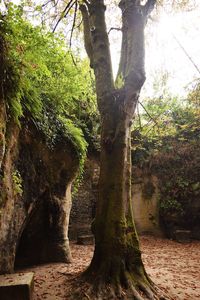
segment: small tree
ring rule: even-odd
[[[154,7],[156,0],[148,0],[144,6],[140,0],[121,0],[119,6],[122,12],[122,39],[121,56],[117,78],[114,83],[108,37],[105,20],[105,11],[106,7],[103,0],[82,1],[80,8],[83,18],[85,47],[90,60],[90,64],[94,71],[96,83],[96,89],[98,106],[101,117],[101,157],[99,191],[99,198],[97,204],[96,216],[92,227],[95,237],[95,249],[92,261],[85,274],[87,279],[91,282],[92,289],[87,292],[87,299],[160,299],[156,290],[146,273],[142,262],[138,239],[133,219],[131,203],[131,146],[130,130],[140,92],[145,80],[144,58],[145,54],[144,45],[144,30],[149,15]]]

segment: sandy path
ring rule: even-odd
[[[167,291],[172,296],[174,300],[200,300],[200,242],[194,242],[187,244],[181,244],[165,239],[156,239],[152,237],[141,237],[141,243],[143,258],[147,272],[155,283]],[[75,244],[71,244],[71,248],[73,257],[73,263],[68,265],[66,264],[49,264],[30,268],[27,270],[35,272],[35,289],[34,300],[41,300],[45,299],[50,300],[67,300],[66,295],[70,293],[70,283],[74,277],[87,267],[91,259],[93,251],[93,246],[80,246]]]

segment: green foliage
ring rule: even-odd
[[[66,134],[71,141],[74,145],[80,151],[79,154],[80,155],[82,156],[85,153],[87,145],[86,141],[83,138],[83,133],[81,129],[76,127],[71,120],[61,119],[61,120],[64,125],[66,132]]]
[[[117,77],[116,82],[115,84],[116,88],[120,89],[121,88],[124,86],[124,79],[122,75],[123,74],[119,74]]]
[[[22,196],[23,191],[22,186],[22,178],[18,170],[14,170],[12,174],[13,188],[14,195],[16,196],[19,195],[17,196]]]
[[[166,197],[165,201],[161,201],[160,204],[161,215],[163,215],[173,213],[177,213],[183,216],[184,216],[184,211],[180,202],[179,202],[175,199],[171,199],[167,197]]]
[[[86,121],[96,114],[96,100],[93,88],[92,75],[87,61],[79,60],[76,66],[74,65],[71,52],[67,51],[63,36],[58,36],[46,31],[40,27],[31,25],[23,16],[22,11],[22,7],[10,4],[7,15],[1,16],[0,25],[0,36],[5,45],[4,50],[4,76],[3,80],[4,84],[4,96],[7,106],[7,115],[19,124],[23,117],[32,119],[35,124],[45,135],[49,147],[54,147],[55,142],[61,133],[65,135],[72,143],[76,150],[82,166],[86,153],[87,144],[82,133],[82,128],[85,134],[88,130]]]
[[[181,221],[182,226],[187,226],[192,221],[196,222],[189,217],[190,212],[190,208],[200,198],[200,156],[199,152],[200,142],[200,108],[199,104],[200,94],[199,83],[194,86],[189,93],[187,99],[173,99],[165,94],[165,98],[147,99],[144,104],[145,109],[137,120],[135,127],[132,134],[133,138],[133,147],[132,156],[134,164],[142,168],[146,168],[152,173],[156,175],[159,180],[160,202],[160,214],[164,217],[171,215],[176,215]]]
[[[15,74],[19,79],[16,84],[18,85],[18,91],[15,103],[11,98],[9,105],[11,113],[17,120],[21,116],[23,111],[28,110],[34,118],[40,118],[43,106],[49,106],[50,105],[60,113],[66,110],[69,115],[74,115],[80,101],[89,101],[91,106],[90,109],[94,106],[94,98],[90,82],[91,81],[88,72],[89,68],[85,62],[81,62],[79,66],[74,66],[69,52],[67,52],[66,47],[61,37],[57,37],[51,33],[46,32],[39,27],[33,27],[30,23],[23,19],[21,9],[11,4],[8,15],[2,17],[1,24],[1,33],[6,41],[8,46],[8,52],[10,64]],[[8,76],[11,75],[7,72]]]
[[[163,97],[145,99],[143,105],[145,108],[140,116],[137,115],[132,134],[133,138],[134,163],[143,163],[161,150],[172,150],[171,140],[186,142],[190,140],[194,140],[199,137],[200,129],[200,110],[196,105],[198,97],[195,93],[195,105],[191,98],[195,91],[189,92],[188,99],[180,99],[171,96],[166,92]]]
[[[73,121],[67,117],[63,117],[65,116],[60,114],[55,114],[55,111],[46,108],[42,114],[42,121],[38,119],[35,123],[37,127],[45,133],[46,138],[46,142],[49,148],[53,149],[55,144],[61,139],[65,137],[71,142],[74,147],[77,156],[79,160],[79,172],[73,185],[74,191],[77,191],[80,181],[81,181],[84,168],[84,162],[86,157],[87,147],[88,145],[86,141],[81,128],[76,124],[76,120]]]
[[[76,193],[80,182],[82,178],[84,168],[84,164],[86,157],[87,143],[85,139],[84,138],[83,133],[81,129],[76,127],[71,120],[61,119],[62,124],[64,124],[64,128],[66,135],[68,138],[72,143],[77,150],[77,154],[79,158],[79,173],[76,179],[73,188],[73,192]]]

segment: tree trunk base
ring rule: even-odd
[[[150,282],[147,284],[142,281],[138,280],[137,282],[129,279],[128,284],[126,288],[119,284],[109,283],[105,283],[104,279],[99,279],[92,282],[91,278],[89,279],[83,276],[73,280],[71,294],[66,299],[73,300],[172,300],[172,298],[159,288]]]

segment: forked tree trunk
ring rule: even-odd
[[[85,272],[86,278],[93,286],[92,291],[88,293],[90,299],[139,299],[159,299],[156,290],[146,272],[142,261],[138,238],[134,223],[131,202],[131,153],[130,128],[131,124],[129,115],[119,111],[120,106],[114,106],[111,113],[104,117],[102,124],[101,151],[100,179],[99,184],[99,195],[95,219],[92,227],[95,237],[95,249],[92,261],[89,267]],[[108,137],[108,132],[115,132],[115,136],[112,135]]]
[[[90,266],[87,271],[87,274],[91,275],[93,281],[96,277],[97,290],[99,284],[113,284],[118,294],[122,295],[122,287],[133,287],[134,282],[138,285],[143,285],[148,283],[148,279],[145,272],[141,258],[141,253],[139,249],[139,243],[133,219],[131,203],[131,179],[130,140],[130,118],[123,114],[117,117],[114,112],[103,122],[101,152],[101,163],[99,187],[99,198],[97,204],[97,208],[95,220],[93,225],[93,229],[95,237],[95,252]],[[113,137],[112,141],[108,140],[108,132],[113,131],[113,123],[117,132],[117,136]]]
[[[108,38],[105,21],[105,6],[103,0],[83,1],[80,7],[83,18],[85,47],[95,74],[97,98],[102,123],[101,144],[101,156],[99,192],[96,215],[92,228],[95,236],[95,249],[93,259],[85,274],[91,288],[85,292],[86,298],[80,296],[81,299],[116,299],[161,299],[153,284],[146,273],[142,262],[138,239],[134,224],[131,203],[131,165],[130,132],[131,125],[141,88],[145,80],[144,63],[144,30],[147,19],[156,1],[152,0],[147,0],[145,5],[141,5],[141,0],[121,0],[120,5],[122,12],[122,42],[121,57],[116,88],[113,79]]]

